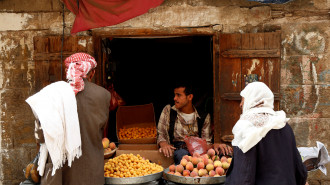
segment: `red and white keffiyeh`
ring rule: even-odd
[[[67,70],[66,73],[66,77],[68,81],[68,82],[72,87],[75,94],[76,96],[76,94],[84,89],[84,83],[83,78],[86,78],[89,71],[97,66],[97,64],[94,58],[88,54],[84,53],[76,53],[65,59],[64,63]]]

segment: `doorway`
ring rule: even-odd
[[[194,87],[194,105],[212,114],[213,110],[213,45],[212,36],[182,36],[172,37],[129,38],[115,37],[117,38],[102,38],[102,52],[107,54],[104,67],[104,73],[107,87],[112,82],[117,93],[123,98],[127,105],[139,105],[153,103],[154,106],[156,125],[163,108],[168,104],[173,104],[173,86],[177,80],[188,80],[192,82]],[[112,140],[117,140],[115,130],[115,111],[112,111],[110,117],[108,135]]]

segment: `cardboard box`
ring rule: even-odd
[[[140,127],[142,128],[156,126],[153,104],[144,104],[146,105],[126,106],[119,106],[119,107],[116,113],[116,125],[118,142],[121,144],[155,144],[156,142],[156,137],[152,138],[130,139],[120,139],[118,135],[119,135],[119,131],[120,129],[126,127],[124,128]]]
[[[148,159],[152,162],[161,165],[164,169],[169,167],[170,165],[174,163],[173,157],[166,157],[161,153],[157,150],[119,150],[119,148],[116,152],[116,156],[118,156],[122,154],[132,154],[136,155],[138,154],[146,159]]]
[[[158,150],[158,148],[157,144],[120,144],[118,147],[119,150]]]

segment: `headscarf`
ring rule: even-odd
[[[279,129],[283,128],[288,120],[284,111],[274,111],[274,96],[272,92],[267,85],[262,82],[252,82],[245,87],[240,93],[243,98],[244,96],[243,112],[233,129],[234,138],[232,142],[232,146],[237,146],[245,153],[258,143],[270,130],[275,129]]]
[[[97,64],[94,58],[88,54],[84,53],[76,53],[65,59],[64,64],[65,62],[66,71],[66,77],[68,81],[68,82],[72,87],[75,94],[76,96],[76,94],[84,89],[84,83],[83,78],[86,78],[90,70],[94,69],[97,65]]]
[[[267,85],[262,82],[254,82],[249,84],[241,91],[240,96],[244,97],[243,114],[246,114],[252,111],[256,113],[257,112],[264,112],[272,114],[274,114],[273,107],[274,109],[273,103],[274,105],[274,96],[272,92],[267,86]]]

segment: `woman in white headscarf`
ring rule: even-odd
[[[226,185],[303,185],[306,183],[307,175],[306,169],[302,162],[300,155],[297,149],[294,134],[291,128],[288,124],[285,112],[281,111],[273,111],[274,96],[271,90],[263,82],[254,82],[247,85],[245,89],[241,92],[242,99],[241,106],[243,112],[240,118],[235,125],[232,131],[234,135],[232,143],[234,151],[233,159],[227,173]]]

